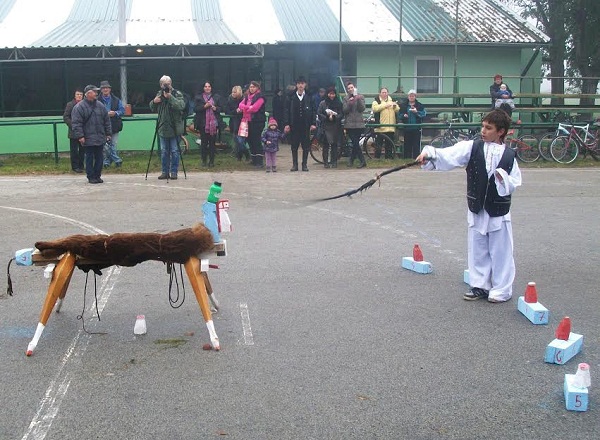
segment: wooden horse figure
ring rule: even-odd
[[[207,252],[215,252],[219,255],[225,255],[225,243],[214,243],[212,233],[203,224],[197,224],[192,227],[164,234],[154,233],[121,233],[110,235],[73,235],[55,241],[39,242],[35,244],[36,250],[32,255],[32,265],[41,266],[56,262],[52,277],[34,336],[27,349],[26,356],[31,356],[37,345],[55,304],[58,311],[64,298],[75,267],[85,271],[91,270],[98,272],[102,269],[113,265],[130,266],[149,260],[183,264],[199,305],[208,330],[212,347],[216,350],[220,350],[219,340],[213,323],[209,301],[212,291],[206,271],[201,269],[200,255]],[[216,301],[211,298],[214,305],[218,307]]]

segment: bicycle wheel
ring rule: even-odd
[[[310,148],[310,154],[314,161],[320,164],[324,163],[323,162],[323,149],[321,143],[316,134],[314,134],[311,139]]]
[[[375,147],[376,149],[374,133],[367,133],[360,136],[359,143],[360,147],[363,151],[363,153],[367,158],[371,159],[375,158]]]
[[[542,158],[547,161],[554,161],[550,153],[550,146],[552,142],[556,137],[556,132],[550,132],[545,134],[540,138],[538,146],[538,150]]]
[[[539,148],[538,149],[539,143],[538,139],[534,136],[530,134],[524,134],[518,138],[518,148],[516,154],[517,158],[523,162],[528,163],[534,162],[539,159],[540,155]]]
[[[443,135],[438,135],[432,139],[429,145],[430,145],[436,148],[445,148],[453,145],[459,141],[455,138],[451,136]]]
[[[381,154],[385,156],[389,151],[393,159],[395,152],[395,145],[393,141],[387,134],[381,133],[371,133],[361,139],[364,154],[371,159],[376,157],[376,153],[377,145],[381,145]]]
[[[576,158],[578,154],[578,145],[574,140],[567,136],[559,136],[553,140],[550,146],[550,153],[554,160],[560,163],[567,164],[572,163]]]

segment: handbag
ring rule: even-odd
[[[246,138],[248,137],[248,122],[243,120],[240,123],[239,129],[238,132],[238,136],[240,136]]]

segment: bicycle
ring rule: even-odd
[[[399,153],[393,140],[386,133],[375,133],[375,127],[366,127],[366,131],[362,133],[359,140],[359,144],[365,156],[370,159],[375,158],[377,145],[380,145],[383,151],[392,151],[392,156]],[[323,164],[323,149],[322,144],[325,134],[315,132],[311,138],[311,143],[310,154],[314,161],[320,164]],[[342,135],[342,139],[338,148],[338,159],[349,156],[352,146],[351,141],[344,130]],[[375,122],[372,113],[364,122],[368,124]]]
[[[516,152],[517,159],[525,163],[532,163],[538,160],[540,156],[539,147],[539,140],[534,134],[524,134],[515,138],[509,137],[514,134],[515,130],[513,129],[508,132],[505,142],[508,146]]]
[[[456,129],[452,129],[452,123],[459,120],[452,120],[447,122],[446,123],[447,127],[445,131],[441,134],[431,139],[430,144],[436,148],[445,148],[453,145],[460,141],[467,140],[477,140],[481,138],[480,132],[476,129],[470,129],[466,132]]]
[[[544,160],[549,161],[554,161],[550,153],[550,146],[553,140],[562,134],[560,130],[557,126],[557,129],[553,131],[550,131],[540,137],[538,148],[540,155]],[[576,116],[573,116],[569,113],[558,110],[559,111],[554,112],[550,119],[551,122],[563,123],[568,122],[566,123],[573,124],[576,120]]]
[[[594,134],[589,131],[590,124],[579,126],[559,123],[558,130],[566,135],[559,136],[553,140],[550,146],[550,152],[553,159],[559,163],[568,164],[574,162],[579,153],[579,149],[582,147],[584,158],[586,158],[588,151],[595,160],[600,160],[599,133],[597,128]],[[584,133],[583,139],[579,133],[579,130]]]

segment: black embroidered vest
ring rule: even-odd
[[[506,215],[510,211],[511,196],[499,196],[496,187],[494,173],[488,180],[488,174],[486,168],[486,162],[484,154],[484,140],[474,141],[469,162],[466,168],[467,176],[467,201],[469,210],[477,215],[483,208],[492,217],[497,217]],[[512,170],[515,156],[514,150],[506,147],[497,168],[503,168],[509,175]]]

